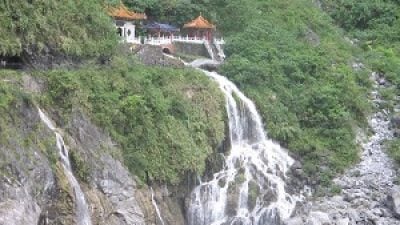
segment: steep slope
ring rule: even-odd
[[[368,67],[379,74],[379,83],[383,84],[387,87],[378,92],[384,99],[387,104],[380,106],[389,110],[393,128],[398,129],[394,133],[397,138],[399,135],[397,121],[399,117],[399,101],[400,90],[399,86],[400,82],[400,78],[398,68],[400,68],[400,34],[400,6],[399,2],[394,0],[382,1],[335,1],[323,0],[323,9],[327,11],[338,25],[344,29],[354,44],[361,48],[360,57],[362,57]],[[389,151],[398,163],[399,162],[400,144],[395,138],[389,145]]]
[[[344,33],[332,24],[331,18],[319,8],[318,4],[308,0],[260,1],[249,1],[244,3],[247,7],[241,6],[239,0],[228,3],[220,2],[221,6],[227,4],[239,13],[244,21],[244,27],[235,27],[235,14],[230,15],[225,8],[219,8],[224,16],[223,28],[228,30],[226,53],[228,58],[220,71],[236,83],[257,105],[264,120],[268,136],[278,140],[303,162],[303,170],[318,183],[327,185],[336,173],[341,172],[358,160],[358,148],[355,142],[355,126],[365,126],[366,115],[370,107],[367,102],[368,90],[370,83],[367,72],[353,69],[351,65],[359,60],[352,55],[357,50],[344,37]]]
[[[52,1],[5,1],[0,4],[0,59],[17,55],[26,63],[44,68],[67,63],[69,68],[45,71],[0,71],[0,180],[0,224],[77,224],[76,196],[61,162],[55,132],[61,135],[70,153],[71,169],[85,196],[93,224],[185,224],[185,212],[189,209],[187,198],[198,176],[204,175],[203,180],[211,177],[213,173],[224,165],[220,154],[226,150],[224,128],[227,129],[223,98],[216,85],[202,74],[191,69],[170,69],[144,66],[131,56],[112,57],[117,43],[110,19],[106,16],[100,3],[95,0],[62,2]],[[259,110],[269,138],[277,139],[290,153],[304,165],[294,164],[300,187],[304,184],[327,185],[332,193],[342,191],[353,200],[340,199],[338,205],[357,209],[356,216],[367,218],[366,224],[372,221],[373,216],[361,214],[369,206],[384,210],[371,212],[393,223],[391,212],[387,212],[382,203],[389,189],[385,188],[375,200],[364,181],[359,187],[353,184],[363,179],[369,179],[371,170],[363,161],[380,159],[387,164],[381,172],[388,171],[388,179],[377,187],[389,186],[394,183],[390,159],[386,158],[379,144],[392,133],[373,136],[362,161],[358,165],[360,145],[356,141],[356,130],[367,127],[366,119],[372,107],[367,98],[373,83],[369,78],[370,73],[361,62],[380,74],[378,82],[386,87],[378,95],[388,100],[376,110],[388,109],[396,111],[395,102],[399,92],[398,1],[342,1],[274,0],[264,1],[250,0],[134,1],[126,0],[127,4],[149,12],[153,16],[179,24],[202,11],[223,31],[226,39],[227,62],[218,71],[234,82],[255,104]],[[37,108],[42,107],[56,128],[50,130],[40,119]],[[330,187],[332,178],[354,166],[362,170],[359,177],[351,170]],[[387,117],[376,114],[377,119],[372,127],[380,129],[388,124]],[[398,140],[390,144],[392,153],[399,162]],[[264,197],[261,206],[275,199],[274,194],[261,192]],[[250,185],[242,185],[243,189],[233,188],[229,190],[241,196]],[[251,201],[246,203],[255,206],[256,185],[252,184]],[[92,63],[82,64],[82,59],[99,60],[108,65]],[[252,182],[238,175],[236,180],[241,184]],[[369,195],[360,197],[358,191],[366,189]],[[326,219],[326,215],[317,212],[312,215]],[[323,198],[323,204],[339,199]],[[277,177],[284,177],[278,168],[275,172]],[[230,198],[233,211],[237,202]],[[317,205],[312,211],[322,210]],[[148,187],[154,187],[154,196]]]
[[[327,222],[337,224],[376,224],[380,225],[393,224],[400,224],[400,222],[397,218],[396,194],[399,190],[396,186],[397,173],[393,161],[385,151],[386,149],[384,143],[393,139],[393,132],[390,128],[389,110],[385,109],[379,109],[387,103],[378,92],[388,88],[378,83],[380,79],[379,75],[375,72],[370,76],[375,82],[370,101],[376,108],[377,112],[369,117],[369,123],[372,134],[368,136],[361,130],[358,139],[362,146],[361,161],[343,174],[334,179],[335,184],[338,192],[328,196],[320,196],[312,199],[302,208],[298,210],[297,217],[291,219],[288,223],[290,225],[297,222],[314,224]]]
[[[21,91],[18,78],[19,74],[6,72],[1,82],[1,98],[9,96],[10,100],[1,107],[7,113],[2,113],[0,154],[1,158],[1,168],[2,190],[0,209],[0,221],[4,224],[22,225],[31,224],[79,224],[76,215],[74,191],[63,171],[56,144],[56,136],[40,119],[37,107],[33,102],[32,97],[33,93]],[[72,132],[70,134],[58,129],[70,149],[70,157],[75,175],[80,181],[82,189],[86,196],[93,224],[144,224],[144,216],[136,199],[136,184],[126,168],[122,165],[117,156],[118,150],[107,136],[103,134],[94,126],[80,112],[76,111],[70,124]],[[39,87],[36,83],[25,75],[25,85]]]
[[[34,73],[35,78],[23,72],[1,71],[0,90],[1,107],[0,176],[3,181],[1,185],[0,216],[1,223],[6,225],[39,224],[80,224],[75,184],[65,174],[65,162],[61,161],[59,151],[64,152],[68,147],[70,164],[73,175],[78,181],[87,203],[92,224],[155,224],[157,216],[151,200],[150,190],[144,183],[149,184],[153,183],[156,188],[155,198],[159,203],[168,224],[184,224],[183,201],[192,184],[173,187],[168,190],[166,186],[159,187],[158,182],[178,184],[196,172],[201,173],[204,169],[206,160],[222,139],[224,124],[219,95],[215,86],[205,77],[192,70],[152,69],[138,65],[133,69],[119,65],[117,69],[94,68],[71,72],[61,71]],[[143,98],[153,101],[156,85],[163,90],[161,102],[153,103],[139,100]],[[54,124],[48,127],[40,117],[37,107],[45,108],[44,112]],[[150,146],[158,140],[149,139],[148,132],[159,134],[158,144],[163,155]],[[147,124],[145,136],[139,136],[138,130],[130,130],[141,123]],[[66,148],[58,146],[55,133],[66,142]],[[151,113],[166,113],[165,117],[154,115],[154,127],[150,123]],[[142,153],[136,156],[129,146],[136,146]],[[161,126],[166,126],[170,130],[158,133]],[[186,133],[190,131],[196,133],[192,140]],[[102,130],[90,121],[103,126]],[[115,90],[111,96],[107,88]],[[163,160],[160,165],[152,160]],[[140,88],[136,82],[140,82],[145,89]],[[112,141],[108,134],[112,136],[117,141]],[[86,82],[88,78],[92,81],[90,85]],[[180,73],[184,73],[189,77],[183,77]],[[162,106],[167,108],[148,108]],[[208,122],[207,129],[202,129]],[[89,85],[79,87],[73,85]],[[138,100],[138,105],[132,100]],[[135,95],[135,99],[128,98]],[[145,109],[149,111],[136,111]],[[201,132],[207,132],[207,136]]]

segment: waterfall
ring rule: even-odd
[[[205,40],[204,43],[205,48],[206,48],[209,55],[212,60],[215,60],[215,56],[212,48],[210,42],[209,44],[208,40]]]
[[[153,187],[150,187],[151,193],[151,200],[154,207],[156,211],[157,216],[161,224],[161,225],[165,225],[163,218],[162,218],[160,210],[155,200],[154,196],[154,192],[152,188]]]
[[[215,38],[213,41],[213,43],[217,51],[217,54],[220,60],[223,61],[226,57],[221,45]]]
[[[75,195],[75,199],[76,209],[75,209],[77,220],[77,225],[91,225],[90,215],[87,202],[86,203],[85,197],[77,180],[73,174],[69,158],[69,154],[67,146],[65,144],[63,139],[61,135],[57,130],[55,126],[47,116],[43,112],[41,109],[38,109],[41,120],[46,124],[49,129],[53,131],[56,137],[56,141],[57,147],[61,161],[62,166],[65,174],[73,190]]]
[[[224,168],[219,172],[215,173],[210,181],[202,181],[192,192],[190,198],[190,204],[187,217],[189,225],[223,225],[228,224],[239,225],[277,225],[290,216],[296,205],[297,198],[288,194],[285,190],[285,174],[294,161],[279,145],[267,139],[260,116],[257,111],[254,103],[249,99],[228,79],[214,72],[202,71],[208,76],[217,82],[226,98],[226,106],[229,122],[229,129],[231,148],[225,159]]]

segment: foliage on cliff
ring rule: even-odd
[[[302,159],[309,174],[320,174],[323,182],[328,181],[336,172],[340,172],[358,159],[354,127],[364,124],[369,108],[367,100],[369,85],[368,72],[363,70],[356,71],[350,66],[359,60],[353,56],[359,54],[359,49],[344,38],[345,33],[337,27],[331,17],[324,12],[313,0],[278,0],[262,1],[226,0],[204,1],[199,0],[183,1],[158,1],[125,0],[126,4],[136,6],[149,12],[158,12],[158,19],[167,19],[179,25],[187,18],[186,12],[194,12],[203,11],[212,21],[216,22],[219,30],[223,32],[227,41],[226,51],[228,59],[220,71],[231,79],[255,101],[264,119],[269,136],[280,141]],[[347,4],[346,1],[330,1],[331,5]],[[357,16],[342,20],[344,21],[357,20]],[[384,22],[390,20],[386,15],[392,15],[385,12]],[[383,6],[377,10],[384,11],[389,6]],[[179,9],[186,6],[187,11]]]
[[[339,172],[357,160],[354,127],[363,123],[369,109],[367,99],[369,84],[368,71],[351,69],[352,62],[364,61],[374,70],[384,73],[391,83],[399,85],[398,69],[400,65],[400,41],[399,2],[394,0],[376,1],[334,0],[323,0],[321,9],[313,0],[271,0],[267,1],[247,0],[180,0],[172,1],[150,0],[124,0],[125,4],[140,11],[146,11],[150,17],[180,25],[201,13],[214,22],[227,39],[226,52],[229,58],[220,71],[230,78],[254,100],[263,117],[270,137],[279,140],[303,160],[307,173],[323,175],[321,181],[327,181],[334,173]],[[47,103],[49,108],[61,107],[65,113],[80,104],[99,125],[105,128],[124,150],[126,161],[133,172],[144,178],[177,182],[185,171],[201,172],[204,168],[204,160],[222,137],[223,125],[221,111],[224,104],[217,89],[203,75],[191,70],[181,70],[149,68],[132,61],[127,62],[116,57],[111,67],[92,65],[77,71],[58,70],[43,74],[49,84]],[[16,1],[6,0],[0,3],[0,55],[63,54],[73,57],[110,55],[114,50],[116,40],[111,21],[105,14],[100,2],[96,0],[59,2],[55,1]],[[8,94],[0,102],[0,108],[14,97]],[[359,39],[354,47],[343,36]],[[109,0],[105,2],[118,4],[117,0]],[[390,95],[400,93],[398,88]]]
[[[77,106],[83,107],[96,123],[105,129],[122,148],[125,161],[133,173],[141,177],[143,181],[149,180],[167,181],[173,183],[181,181],[187,171],[202,173],[205,168],[205,160],[223,139],[224,135],[224,101],[215,84],[202,74],[194,70],[188,69],[166,69],[145,67],[131,60],[116,58],[112,61],[111,67],[88,66],[83,69],[75,71],[56,70],[42,75],[48,80],[48,95],[43,101],[49,107],[63,110],[64,118],[68,118],[69,111]]]
[[[324,8],[331,16],[337,24],[345,29],[350,38],[354,39],[355,44],[361,47],[363,51],[361,54],[372,70],[378,72],[383,75],[387,81],[386,85],[391,83],[391,87],[380,93],[385,99],[387,103],[383,106],[389,110],[393,110],[394,104],[398,104],[397,96],[400,96],[400,76],[399,72],[400,64],[400,3],[398,0],[372,1],[340,0],[341,1],[325,0],[323,2]],[[398,162],[400,161],[400,143],[397,139],[388,143],[388,150],[391,156]]]
[[[323,6],[339,26],[343,27],[351,38],[355,39],[356,44],[362,48],[365,58],[374,71],[383,73],[389,81],[395,84],[400,84],[400,76],[398,76],[398,68],[400,68],[400,2],[395,0],[377,1],[357,1],[353,0],[347,1],[335,1],[325,0]]]
[[[155,17],[157,20],[175,24],[179,26],[197,16],[201,13],[211,19],[216,19],[216,10],[209,10],[214,1],[212,0],[176,0],[172,1],[158,0],[124,0],[123,2],[128,6],[132,8],[142,12],[146,12],[150,19]],[[108,2],[114,3],[118,2],[118,0],[108,0]]]
[[[103,6],[96,0],[84,0],[56,1],[52,0],[46,1],[6,0],[0,2],[0,55],[6,55],[10,56],[19,55],[25,56],[35,54],[67,55],[71,57],[94,56],[108,55],[112,52],[116,43],[116,36],[110,19],[104,12]]]

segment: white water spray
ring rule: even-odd
[[[77,225],[91,225],[90,215],[87,203],[85,197],[77,180],[73,174],[69,158],[69,154],[67,146],[65,144],[63,139],[61,135],[57,130],[55,126],[47,116],[46,116],[41,109],[38,109],[40,118],[47,126],[51,130],[55,133],[57,146],[62,164],[63,169],[66,176],[73,190],[75,195],[76,213],[77,221]]]
[[[225,166],[220,172],[214,174],[212,180],[200,183],[191,194],[191,200],[188,212],[188,219],[189,225],[220,225],[224,224],[257,225],[277,225],[290,216],[296,205],[297,198],[290,195],[285,191],[285,174],[294,161],[279,145],[266,138],[261,119],[253,102],[249,99],[228,79],[214,72],[202,71],[208,76],[215,80],[226,97],[226,108],[228,113],[231,148],[229,155],[225,157]]]
[[[151,193],[151,197],[152,203],[156,211],[157,216],[161,224],[161,225],[165,225],[163,218],[162,218],[160,210],[155,200],[154,196],[154,192],[152,188],[153,187],[150,187]]]

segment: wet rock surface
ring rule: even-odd
[[[56,139],[54,134],[40,121],[36,107],[28,103],[24,103],[16,110],[12,127],[2,132],[8,132],[10,139],[0,142],[0,225],[44,225],[55,224],[66,225],[77,224],[75,213],[74,194],[62,170],[57,154]],[[85,161],[87,175],[87,181],[79,181],[88,201],[92,223],[100,225],[112,225],[145,224],[145,220],[137,198],[137,188],[134,179],[118,159],[113,158],[110,154],[115,154],[111,150],[115,148],[109,138],[92,125],[82,113],[75,112],[70,123],[68,133],[65,129],[62,133],[72,153]],[[82,168],[75,168],[75,172],[83,172]],[[31,140],[33,133],[35,138]]]
[[[97,195],[106,203],[97,207],[92,216],[100,224],[113,224],[124,225],[135,224],[140,225],[145,224],[144,215],[139,205],[137,198],[137,188],[136,183],[126,168],[121,163],[122,159],[118,156],[119,151],[115,146],[111,139],[90,122],[88,118],[78,110],[72,114],[72,118],[68,130],[71,135],[69,141],[76,152],[86,163],[88,167],[88,178],[89,188],[93,190],[98,190]]]

